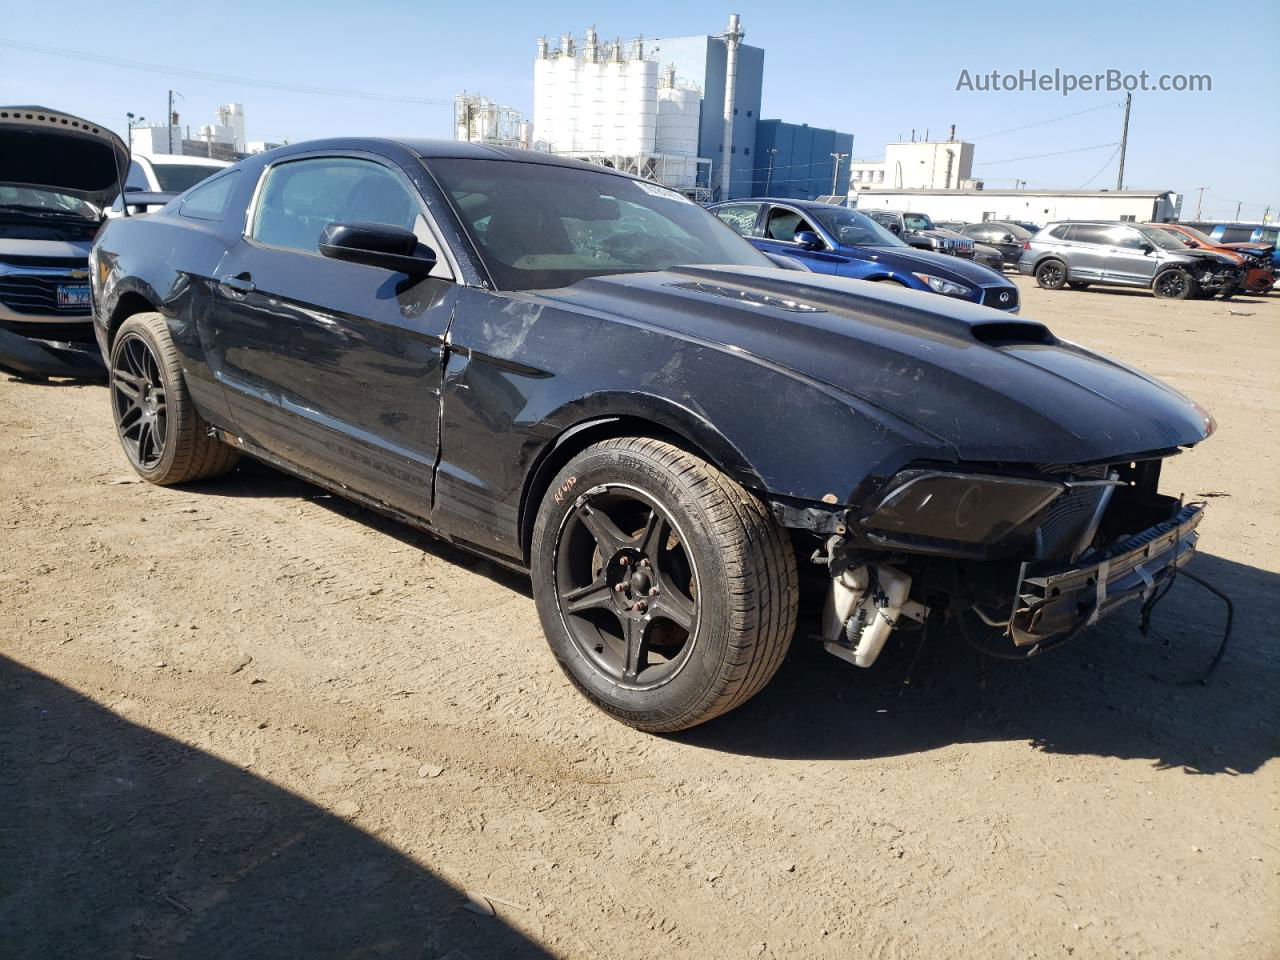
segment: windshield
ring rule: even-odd
[[[903,214],[903,221],[906,229],[910,231],[930,230],[934,229],[934,225],[931,220],[927,215],[915,213]]]
[[[659,271],[678,265],[709,264],[772,267],[771,261],[713,215],[680,195],[652,183],[577,168],[510,161],[444,159],[430,161],[429,168],[446,191],[500,290],[544,289],[566,286],[589,277],[634,272]]]
[[[1193,228],[1185,227],[1179,227],[1178,231],[1168,231],[1173,233],[1181,232],[1193,238],[1203,245],[1210,246],[1214,246],[1215,242],[1206,234]]]
[[[197,164],[177,164],[153,163],[152,165],[161,192],[172,193],[181,193],[225,168],[219,166],[209,166]]]
[[[1156,246],[1163,250],[1177,252],[1189,249],[1187,245],[1179,238],[1161,229],[1149,228],[1139,231]]]
[[[904,247],[909,246],[888,230],[870,218],[860,213],[845,209],[812,207],[807,211],[842,245],[878,246],[885,247]]]
[[[93,205],[79,198],[55,191],[28,187],[0,186],[0,207],[15,208],[39,213],[44,212],[92,219],[96,219],[97,212]]]
[[[1033,236],[1033,233],[1025,228],[1013,222],[996,222],[995,226],[1009,233],[1017,240],[1024,240]]]

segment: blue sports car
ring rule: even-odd
[[[1018,288],[1001,274],[969,260],[915,249],[864,214],[841,206],[814,202],[759,198],[716,203],[708,209],[764,253],[797,259],[814,272],[889,283],[948,296],[1013,312],[1019,309]]]

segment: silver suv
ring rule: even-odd
[[[1114,221],[1051,222],[1026,242],[1017,267],[1022,274],[1035,276],[1039,285],[1047,289],[1084,289],[1093,284],[1150,288],[1155,296],[1172,300],[1220,294],[1227,299],[1242,287],[1243,275],[1237,264],[1220,255],[1190,248],[1166,232],[1143,225]]]

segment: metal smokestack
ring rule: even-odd
[[[726,45],[726,65],[724,111],[724,140],[722,148],[721,177],[721,200],[729,199],[733,146],[734,106],[736,87],[736,79],[738,50],[744,34],[740,27],[740,18],[738,14],[730,14],[728,27],[723,37]]]

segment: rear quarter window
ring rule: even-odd
[[[1231,227],[1229,226],[1224,228],[1220,242],[1227,243],[1247,242],[1252,239],[1254,228],[1250,227]]]
[[[235,187],[238,181],[239,171],[234,171],[204,183],[192,190],[183,200],[179,211],[182,216],[199,220],[218,221],[224,219]]]

